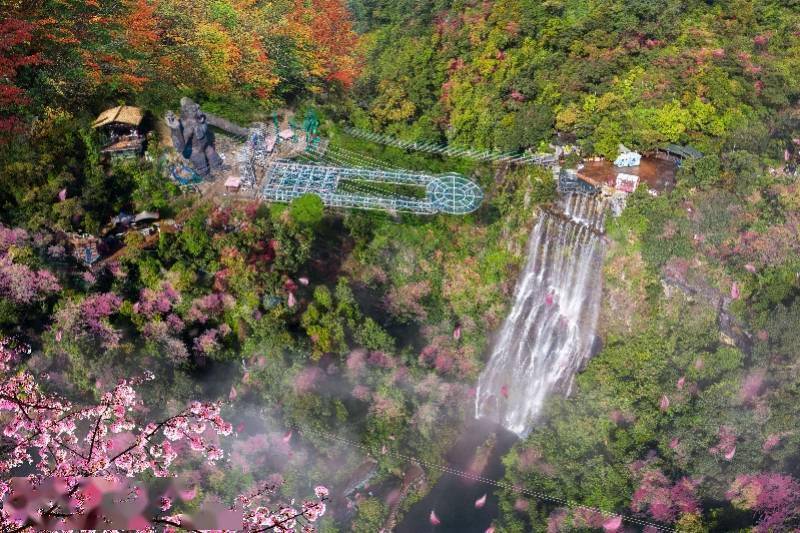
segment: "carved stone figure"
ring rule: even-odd
[[[171,110],[167,114],[165,119],[171,131],[171,135],[174,147],[187,159],[191,161],[197,173],[204,177],[212,171],[222,167],[222,160],[215,150],[213,134],[209,129],[207,116],[200,110],[200,106],[185,96],[181,101],[180,119]]]

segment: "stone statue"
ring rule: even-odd
[[[168,111],[165,119],[171,131],[171,135],[174,147],[187,159],[191,161],[197,173],[203,176],[207,176],[211,170],[219,169],[223,162],[214,147],[213,132],[209,131],[207,116],[200,110],[200,106],[185,96],[181,101],[180,119],[172,111]]]

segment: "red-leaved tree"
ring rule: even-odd
[[[37,64],[40,60],[40,56],[35,53],[28,53],[25,49],[32,39],[33,25],[25,21],[0,14],[0,135],[14,129],[18,123],[16,114],[20,107],[29,103],[24,90],[15,83],[19,69],[27,65]]]

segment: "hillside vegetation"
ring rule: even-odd
[[[646,151],[667,142],[690,143],[707,152],[738,145],[766,130],[776,142],[765,147],[764,156],[781,157],[788,132],[789,110],[799,91],[800,14],[791,2],[721,1],[558,0],[440,1],[435,2],[350,0],[360,28],[366,32],[362,44],[368,63],[354,90],[360,124],[410,138],[445,140],[464,146],[518,150],[549,142],[555,132],[578,140],[587,152],[616,157],[618,143]]]
[[[322,531],[378,531],[391,512],[385,500],[413,470],[403,456],[440,464],[474,409],[474,385],[485,361],[489,341],[508,311],[538,205],[553,202],[556,190],[549,169],[494,166],[383,147],[341,133],[345,124],[406,139],[510,151],[545,150],[552,141],[578,144],[584,156],[616,156],[619,143],[644,151],[669,143],[691,144],[705,156],[682,163],[674,190],[655,197],[642,187],[630,197],[624,214],[607,222],[600,351],[579,376],[572,397],[552,396],[540,424],[504,458],[507,485],[573,502],[567,506],[502,488],[495,532],[617,530],[644,526],[629,519],[620,525],[596,509],[683,531],[795,531],[800,525],[800,387],[800,185],[796,168],[800,149],[800,5],[793,1],[458,0],[0,0],[0,349],[23,356],[0,360],[1,386],[28,375],[37,377],[23,393],[61,394],[81,403],[100,401],[118,380],[152,370],[155,379],[135,385],[157,414],[199,398],[226,401],[223,413],[237,429],[221,463],[180,462],[176,470],[191,473],[203,492],[231,500],[258,481],[277,479],[287,502],[321,482],[340,490],[370,455],[378,462],[370,487],[351,508],[337,500],[319,526]],[[110,161],[101,157],[102,137],[90,125],[99,111],[123,103],[144,107],[150,127],[185,95],[240,124],[269,119],[276,109],[317,110],[330,145],[396,167],[469,174],[487,194],[480,211],[461,217],[332,210],[307,197],[288,206],[185,194],[166,177],[165,151],[154,137],[145,158]],[[151,238],[131,230],[116,256],[89,268],[71,253],[70,238],[100,232],[112,216],[154,209],[176,226]],[[399,505],[400,514],[421,497],[420,484]],[[425,467],[428,488],[441,473]],[[16,471],[2,466],[0,486]],[[356,445],[319,437],[332,432]]]

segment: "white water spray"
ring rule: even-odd
[[[601,295],[603,244],[601,235],[604,223],[605,204],[591,197],[575,194],[562,200],[563,215],[543,212],[530,236],[526,264],[517,285],[514,303],[494,345],[490,359],[479,380],[476,398],[476,418],[485,417],[498,421],[506,428],[524,437],[538,414],[548,393],[557,389],[569,394],[575,374],[591,354],[599,313]]]

